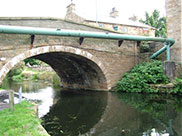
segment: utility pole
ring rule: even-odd
[[[97,4],[97,0],[96,1],[96,23],[98,26],[98,16],[97,11],[98,13]]]

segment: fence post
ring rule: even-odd
[[[14,109],[14,91],[13,90],[9,90],[9,107],[12,112]]]

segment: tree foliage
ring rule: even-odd
[[[154,10],[151,16],[150,16],[148,12],[145,13],[145,20],[140,20],[140,22],[144,23],[153,27],[156,28],[155,35],[157,37],[167,37],[167,33],[166,22],[166,17],[160,17],[160,12],[158,10]]]

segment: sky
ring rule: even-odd
[[[72,0],[75,5],[76,3],[76,11],[81,15],[96,16],[96,4],[97,6],[97,14],[99,19],[99,16],[108,15],[112,8],[115,7],[119,12],[119,16],[124,18],[128,18],[134,15],[138,16],[140,18],[144,18],[145,13],[146,11],[150,13],[155,9],[159,10],[161,14],[161,16],[165,16],[165,0]],[[66,13],[66,8],[71,2],[71,0],[0,0],[0,17],[53,17],[64,18],[64,17]]]

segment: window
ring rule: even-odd
[[[104,27],[104,25],[103,24],[99,24],[99,27]]]
[[[116,31],[118,31],[118,26],[115,26],[114,24],[113,29]]]
[[[123,29],[124,34],[125,33],[127,33],[127,28],[125,26]]]

